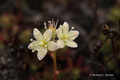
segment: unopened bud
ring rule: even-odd
[[[106,24],[102,26],[102,31],[104,35],[107,35],[110,29],[108,26],[108,24],[107,26]]]
[[[94,50],[97,51],[102,48],[103,44],[103,41],[100,41],[96,42],[94,46]]]
[[[114,38],[117,34],[117,30],[114,28],[110,28],[108,36],[110,38]]]

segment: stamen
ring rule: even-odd
[[[37,50],[38,51],[40,51],[38,47]]]
[[[55,30],[58,24],[58,20],[59,22],[58,18],[55,25]]]
[[[52,22],[50,21],[47,22],[50,24],[52,24]]]
[[[44,46],[47,47],[47,45]]]
[[[50,21],[48,21],[48,25],[51,30],[53,27],[53,23]]]
[[[72,27],[72,31],[74,28],[75,27]]]
[[[53,25],[55,28],[55,22],[54,20]]]
[[[32,50],[33,53],[35,50]]]
[[[71,31],[75,28],[73,26],[70,31]]]
[[[52,25],[54,22],[54,18],[52,18]]]
[[[44,24],[45,27],[44,27],[47,31],[47,25],[45,21]]]
[[[33,39],[30,39],[30,41],[33,41]]]

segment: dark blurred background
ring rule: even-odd
[[[71,28],[73,26],[77,30],[80,32],[79,36],[75,41],[79,44],[78,48],[74,49],[66,47],[63,49],[57,51],[57,63],[58,69],[60,72],[57,76],[59,80],[120,80],[120,64],[119,66],[120,60],[120,35],[119,31],[120,9],[120,0],[0,0],[0,80],[53,80],[53,62],[51,57],[49,53],[47,55],[43,60],[39,61],[37,58],[36,54],[37,52],[32,53],[32,51],[27,48],[31,38],[33,38],[32,32],[35,27],[39,29],[40,31],[44,32],[44,21],[48,22],[46,21],[52,20],[53,17],[55,21],[56,20],[59,19],[59,21],[58,25],[63,24],[63,22],[68,22]],[[111,40],[110,39],[108,40],[104,43],[102,48],[98,51],[94,51],[94,46],[97,41],[105,39],[105,35],[101,32],[102,30],[102,25],[106,24],[110,27],[114,28],[118,30],[118,34],[115,38],[115,47],[117,60],[110,56],[113,56]],[[93,73],[100,74],[113,74],[113,76],[91,76],[89,75]]]

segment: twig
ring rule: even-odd
[[[119,66],[120,64],[116,56],[116,52],[115,47],[114,38],[111,38],[112,47],[113,51],[113,56],[116,61]]]
[[[114,39],[112,37],[111,40],[112,46],[114,57],[116,57],[115,52],[115,48]]]

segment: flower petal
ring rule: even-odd
[[[60,40],[62,37],[62,33],[63,35],[62,30],[63,29],[57,29],[57,36]]]
[[[39,60],[42,60],[45,56],[47,53],[47,48],[40,47],[42,48],[38,51],[37,56]]]
[[[58,47],[57,43],[53,42],[55,41],[50,41],[48,44],[48,48],[50,51],[54,51],[58,49]]]
[[[35,38],[35,39],[40,40],[41,40],[42,37],[43,39],[42,33],[36,28],[34,28],[33,33],[33,34]]]
[[[73,41],[67,41],[66,44],[66,46],[74,48],[78,47],[77,43]]]
[[[61,29],[62,31],[63,25],[60,25],[58,29]]]
[[[73,40],[78,37],[79,33],[79,32],[75,30],[71,30],[73,31],[68,32],[69,37],[70,35],[70,40]]]
[[[58,29],[57,28],[56,33],[58,33],[58,30],[62,30],[63,26],[61,24]]]
[[[69,31],[69,26],[67,22],[64,22],[63,25],[63,32],[66,33]]]
[[[39,47],[38,41],[34,41],[32,42],[28,45],[28,47],[29,49],[34,50]]]
[[[59,48],[63,48],[65,45],[65,44],[62,40],[58,40],[57,43],[59,47]]]
[[[49,41],[52,37],[52,30],[49,30],[45,31],[44,35],[44,39],[47,41]]]

